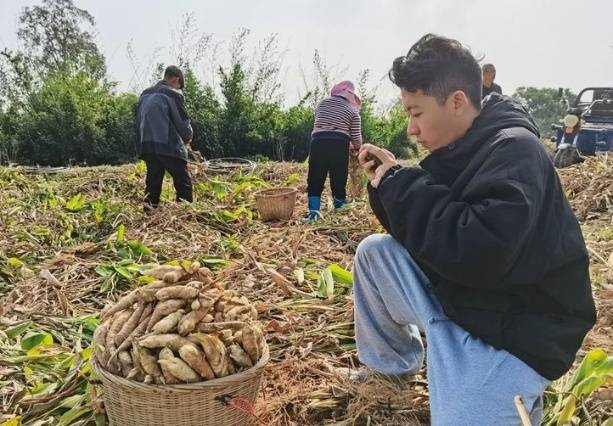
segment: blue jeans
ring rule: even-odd
[[[432,426],[511,426],[522,425],[514,403],[514,396],[520,394],[534,426],[539,425],[542,414],[542,393],[549,382],[526,364],[505,350],[498,350],[470,334],[447,317],[432,290],[428,279],[403,246],[390,236],[377,234],[367,238],[360,243],[355,257],[354,272],[354,294],[355,332],[359,359],[365,365],[384,374],[395,375],[418,372],[424,362],[424,347],[420,335],[421,330],[427,338],[427,374],[429,386]]]

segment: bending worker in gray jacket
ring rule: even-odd
[[[172,177],[176,193],[176,201],[193,201],[191,180],[187,168],[187,147],[191,141],[193,134],[192,128],[184,104],[184,98],[181,91],[184,85],[184,79],[182,71],[177,66],[170,66],[165,69],[164,78],[153,86],[143,91],[140,97],[137,109],[137,116],[139,151],[141,157],[147,165],[146,188],[145,199],[148,207],[158,207],[164,175],[167,170]]]

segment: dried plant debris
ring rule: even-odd
[[[300,164],[258,163],[254,175],[207,175],[202,168],[193,167],[195,203],[175,204],[171,181],[164,184],[160,208],[145,214],[142,205],[145,170],[142,164],[114,167],[72,168],[60,176],[26,175],[18,168],[0,168],[0,423],[19,416],[22,424],[104,425],[105,414],[90,363],[93,357],[109,371],[125,378],[161,386],[207,380],[253,368],[267,345],[270,353],[257,403],[258,416],[269,425],[413,425],[429,423],[428,389],[424,369],[404,391],[376,380],[357,385],[338,375],[335,368],[356,365],[351,294],[351,267],[356,247],[365,236],[382,230],[363,197],[363,178],[354,166],[351,192],[357,200],[337,211],[327,206],[332,198],[324,193],[324,220],[312,225],[299,220],[306,207],[306,167]],[[598,324],[588,336],[578,360],[594,346],[613,353],[613,205],[613,160],[589,159],[582,164],[559,170],[565,191],[582,224],[592,262],[591,269],[599,312]],[[253,195],[259,188],[290,185],[299,188],[296,209],[290,222],[264,223],[257,220]],[[613,414],[612,404],[597,393],[585,402],[578,419],[585,424],[589,414],[595,422]]]

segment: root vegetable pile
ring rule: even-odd
[[[213,284],[210,271],[195,262],[188,267],[162,265],[145,272],[157,280],[128,294],[111,306],[107,306],[101,313],[102,322],[94,334],[95,357],[100,366],[113,374],[145,383],[167,385],[205,381],[238,373],[255,365],[264,353],[266,342],[257,323],[257,310],[249,302],[247,298],[239,296],[233,291],[222,289]]]

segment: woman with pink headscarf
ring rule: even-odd
[[[342,81],[334,86],[331,90],[331,96],[323,100],[318,106],[315,113],[315,120],[310,149],[308,179],[308,220],[313,221],[321,219],[321,195],[323,191],[326,178],[330,174],[330,183],[334,200],[334,207],[339,208],[346,203],[346,186],[348,174],[349,148],[358,150],[362,144],[360,111],[361,99],[356,95],[354,84],[350,81]]]

